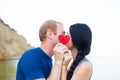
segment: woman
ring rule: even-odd
[[[71,57],[72,56],[66,53],[65,56],[62,68],[62,73],[61,80],[90,80],[92,73],[92,65],[91,63],[86,57],[90,52],[91,43],[92,39],[92,33],[89,27],[85,24],[80,23],[76,23],[76,24],[71,25],[69,30],[69,34],[71,39],[67,44],[66,46],[70,49],[73,57],[73,61],[72,65],[71,65],[69,70],[67,72],[67,67],[69,62],[70,62]]]

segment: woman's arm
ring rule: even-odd
[[[62,68],[61,76],[61,80],[67,80],[67,70],[70,60],[71,62],[72,57],[71,53],[66,53],[65,52],[64,57]]]

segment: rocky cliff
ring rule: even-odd
[[[27,43],[26,39],[21,35],[18,34],[14,29],[10,28],[10,26],[6,24],[0,19],[0,59],[10,58],[15,57],[20,57],[23,52],[30,48],[32,48],[32,46],[31,45]]]

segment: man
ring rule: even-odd
[[[63,45],[60,42],[59,44],[58,36],[60,35],[64,35],[65,33],[64,28],[62,23],[52,20],[47,20],[49,21],[45,21],[41,26],[39,32],[39,36],[41,43],[40,47],[34,48],[27,51],[23,54],[18,63],[17,68],[16,76],[16,80],[35,80],[33,79],[38,80],[60,80],[61,68],[64,55],[65,52],[68,51],[67,47]],[[53,66],[52,68],[52,58],[51,58],[54,54],[55,56],[55,62]]]

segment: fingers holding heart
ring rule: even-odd
[[[64,58],[64,54],[68,52],[68,48],[64,45],[61,43],[59,43],[54,47],[53,52],[55,57],[55,61],[58,62],[62,62]]]
[[[64,53],[68,52],[68,48],[64,45],[60,43],[58,43],[53,50],[59,52],[60,53]]]

